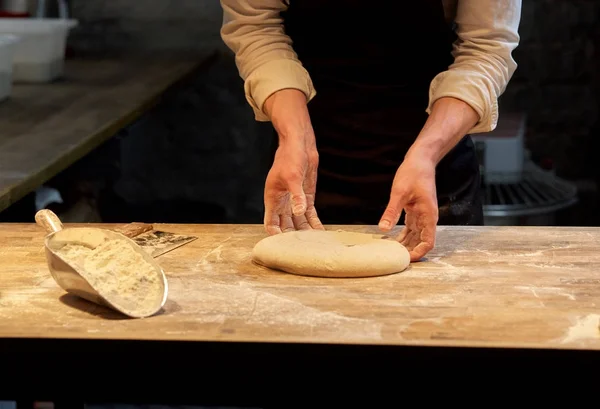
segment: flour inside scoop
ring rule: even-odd
[[[64,242],[62,246],[54,250],[56,254],[77,270],[100,295],[113,305],[135,316],[146,316],[152,314],[160,304],[163,297],[164,289],[161,276],[154,265],[148,262],[133,246],[127,239],[105,237],[103,240],[94,242],[84,241]]]
[[[294,274],[323,277],[372,277],[397,273],[405,270],[410,265],[410,256],[408,251],[402,244],[385,236],[362,233],[342,231],[304,230],[282,233],[264,238],[255,245],[252,256],[254,262],[266,267]]]

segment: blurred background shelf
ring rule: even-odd
[[[209,61],[212,55],[181,57],[153,55],[148,57],[138,56],[134,58],[93,58],[66,60],[64,79],[50,84],[14,84],[11,96],[0,104],[0,197],[0,212],[77,161],[129,125],[155,104],[170,87],[186,78],[204,63]]]

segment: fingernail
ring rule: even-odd
[[[383,229],[389,229],[390,227],[390,223],[387,221],[382,221],[379,223],[379,227]]]
[[[293,213],[297,215],[303,213],[304,210],[302,205],[295,205],[293,208]]]

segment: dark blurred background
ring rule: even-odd
[[[222,13],[218,0],[75,0],[69,3],[71,16],[80,22],[68,37],[68,61],[88,56],[178,53],[193,55],[204,61],[191,77],[168,90],[157,105],[146,111],[133,123],[121,129],[104,143],[46,182],[43,187],[29,194],[0,213],[1,221],[32,221],[35,210],[42,204],[55,210],[64,221],[107,222],[133,221],[199,223],[262,223],[262,189],[272,147],[271,124],[256,122],[243,94],[243,85],[235,66],[233,56],[224,46],[219,35]],[[493,134],[475,136],[481,151],[487,224],[599,225],[597,185],[600,181],[598,108],[599,88],[600,0],[524,0],[520,30],[521,42],[514,55],[519,67],[500,102],[501,114],[499,127]]]

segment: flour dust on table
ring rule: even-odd
[[[338,230],[334,231],[318,230],[300,230],[287,232],[263,238],[254,246],[252,258],[255,263],[272,269],[294,274],[319,277],[332,277],[347,278],[370,277],[386,275],[402,272],[410,265],[410,256],[408,250],[397,241],[387,236]]]

